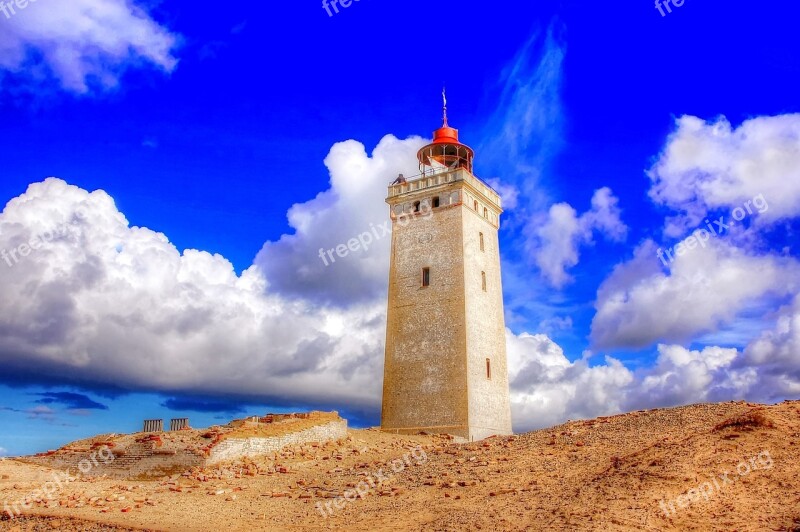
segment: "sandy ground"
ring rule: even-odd
[[[0,521],[1,530],[189,530],[193,531],[246,530],[677,530],[800,531],[800,401],[764,407],[739,402],[647,411],[577,422],[523,435],[461,445],[433,436],[402,437],[383,434],[375,430],[351,430],[348,439],[323,445],[288,448],[281,454],[150,481],[81,478],[60,486],[52,499],[34,503],[18,519]],[[0,463],[0,499],[10,506],[39,489],[58,472],[35,465],[8,459]]]

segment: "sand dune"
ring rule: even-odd
[[[800,531],[800,401],[765,406],[737,402],[636,412],[588,421],[577,421],[541,431],[460,445],[438,436],[400,437],[373,430],[350,430],[348,438],[326,444],[293,446],[273,455],[189,471],[153,480],[78,478],[59,487],[52,500],[35,503],[18,519],[0,521],[1,530],[314,530],[319,529],[386,530],[748,530]],[[30,495],[53,477],[54,469],[8,459],[0,464],[0,498],[10,505]]]

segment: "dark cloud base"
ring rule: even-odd
[[[34,394],[43,398],[38,400],[35,403],[48,405],[53,404],[59,404],[73,410],[109,410],[108,406],[97,402],[93,400],[86,395],[70,392],[46,392]]]

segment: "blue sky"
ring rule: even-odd
[[[14,249],[53,229],[63,229],[59,237],[10,265],[0,261],[0,422],[10,429],[0,436],[0,454],[38,452],[96,432],[133,432],[145,417],[188,417],[199,427],[249,413],[307,408],[339,409],[358,426],[378,424],[389,240],[328,267],[316,255],[386,220],[385,185],[400,172],[415,173],[415,152],[440,124],[442,86],[447,85],[449,117],[476,152],[476,174],[497,186],[506,204],[501,240],[514,422],[516,431],[629,409],[741,398],[771,402],[800,395],[797,217],[800,213],[800,118],[796,93],[800,72],[795,26],[800,6],[688,0],[663,17],[650,0],[631,3],[538,2],[509,4],[362,0],[330,17],[318,2],[240,3],[203,7],[175,1],[80,0],[56,7],[43,0],[7,17],[0,13],[0,132],[2,136],[0,250]],[[739,224],[665,267],[656,252],[679,244],[721,216],[728,220],[749,201],[751,208]]]

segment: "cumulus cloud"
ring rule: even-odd
[[[427,142],[419,136],[401,140],[387,134],[369,156],[363,144],[353,140],[335,144],[324,162],[330,174],[330,188],[309,201],[292,206],[287,216],[294,233],[282,236],[277,242],[267,242],[254,261],[265,275],[272,289],[287,295],[344,306],[356,301],[375,300],[378,296],[385,297],[388,275],[391,229],[386,198],[388,185],[401,173],[408,176],[417,174],[416,153]],[[341,257],[334,252],[337,247],[360,237],[367,243],[367,250],[360,243],[356,251],[347,250],[347,256]]]
[[[7,15],[0,15],[3,29],[0,33],[0,77],[4,73],[35,83],[54,77],[65,90],[77,93],[84,93],[95,87],[106,89],[115,87],[125,67],[146,63],[170,73],[178,62],[172,53],[177,41],[176,35],[154,21],[145,9],[127,0],[72,0],[55,4],[44,0],[37,2],[32,0],[23,10],[13,2],[5,2]]]
[[[30,185],[25,193],[9,202],[0,216],[0,291],[0,358],[6,378],[37,376],[90,387],[115,385],[121,388],[180,394],[164,404],[178,409],[238,409],[235,397],[244,405],[256,400],[273,400],[285,404],[334,404],[376,410],[379,400],[385,326],[385,271],[373,280],[379,295],[351,296],[347,305],[326,304],[315,290],[304,294],[297,280],[279,275],[283,270],[271,268],[273,261],[301,261],[306,252],[315,262],[320,241],[344,239],[373,215],[369,210],[351,227],[344,223],[353,206],[361,204],[370,187],[386,190],[380,182],[369,184],[345,176],[347,170],[369,164],[376,173],[388,172],[407,152],[415,150],[421,139],[402,141],[387,136],[369,159],[362,148],[352,142],[336,146],[328,160],[332,178],[331,191],[292,209],[294,236],[282,238],[283,246],[265,247],[258,264],[237,275],[227,259],[197,250],[178,251],[164,234],[131,225],[103,190],[89,192],[54,178]],[[614,390],[630,379],[630,372],[612,358],[601,367],[590,367],[587,359],[569,363],[560,348],[542,336],[511,336],[509,348],[515,419],[523,427],[620,409]],[[29,415],[52,423],[56,414],[48,405],[86,403],[75,394],[46,393]],[[347,275],[365,274],[364,257],[349,257],[339,264]],[[337,276],[332,265],[318,272],[320,284],[335,284],[325,275]],[[329,230],[338,215],[342,220],[339,232]],[[213,399],[217,395],[233,396],[230,403]],[[387,216],[384,208],[374,216]]]
[[[635,387],[629,395],[628,402],[631,408],[659,407],[702,402],[712,402],[744,397],[758,380],[758,373],[752,368],[735,369],[734,363],[740,355],[737,349],[712,346],[699,350],[692,350],[676,345],[659,345],[657,362],[654,367],[648,369],[639,386]]]
[[[675,258],[670,271],[665,271],[659,258],[656,244],[648,240],[638,246],[631,261],[618,265],[600,287],[595,305],[597,311],[592,322],[591,336],[594,344],[600,348],[637,348],[646,347],[656,342],[687,342],[702,333],[711,331],[732,320],[745,310],[755,308],[762,304],[765,297],[781,298],[793,294],[799,289],[800,265],[794,258],[768,255],[761,256],[736,247],[721,239],[714,239]]]
[[[758,367],[766,382],[763,391],[765,399],[772,400],[784,396],[797,396],[800,392],[800,296],[796,296],[792,303],[780,309],[774,328],[765,331],[750,343],[745,350],[745,364],[754,367]]]
[[[677,120],[676,131],[670,136],[661,156],[648,173],[651,181],[650,197],[658,204],[678,212],[668,220],[665,230],[668,236],[680,237],[689,230],[702,225],[708,213],[736,208],[762,194],[769,205],[769,210],[760,214],[753,222],[757,225],[766,225],[783,219],[796,217],[800,211],[800,113],[776,116],[752,118],[735,128],[724,117],[708,122],[694,116],[683,116]]]
[[[681,117],[657,163],[649,170],[651,199],[670,210],[663,235],[678,242],[660,245],[647,238],[636,247],[632,258],[618,265],[598,290],[591,330],[592,345],[597,349],[646,348],[658,343],[655,364],[636,370],[634,383],[623,391],[625,409],[747,398],[751,400],[774,401],[800,393],[800,332],[797,296],[800,280],[800,263],[786,250],[775,252],[769,238],[777,222],[796,218],[800,212],[800,190],[797,170],[800,166],[800,115],[755,118],[734,129],[724,118],[709,123],[693,117]],[[748,221],[728,228],[715,227],[702,237],[698,230],[709,229],[708,217],[730,224],[732,211],[742,207],[746,213],[748,204],[752,207]],[[702,346],[696,350],[683,346],[697,342]],[[715,341],[729,342],[727,347],[707,343]],[[771,312],[793,298],[794,302]]]
[[[633,382],[633,374],[620,362],[610,357],[606,358],[605,364],[593,367],[589,365],[588,356],[571,363],[561,348],[546,335],[523,333],[516,335],[507,330],[507,345],[512,404],[512,414],[515,430],[529,430],[553,425],[569,419],[589,418],[621,411],[625,396],[619,392]]]
[[[530,243],[530,251],[545,277],[556,287],[561,287],[573,279],[566,270],[578,264],[580,245],[592,245],[594,233],[599,234],[613,241],[623,241],[627,235],[627,228],[620,218],[621,212],[618,206],[618,201],[609,188],[605,187],[595,191],[591,201],[591,209],[579,216],[573,207],[566,203],[559,203],[552,206],[544,220],[532,219],[530,225],[530,232],[536,236]]]
[[[724,117],[710,123],[690,116],[680,118],[659,159],[648,173],[651,180],[650,197],[672,211],[664,230],[665,237],[682,239],[675,246],[657,245],[648,239],[638,246],[632,259],[617,266],[599,289],[591,335],[595,346],[603,348],[624,347],[642,348],[657,342],[688,342],[707,332],[725,337],[719,329],[759,310],[777,307],[797,292],[800,278],[800,263],[786,251],[771,251],[769,230],[777,221],[793,219],[800,215],[800,115],[753,118],[735,129]],[[738,209],[749,218],[744,224],[729,215]],[[705,233],[705,242],[698,240],[700,229]]]
[[[325,266],[318,251],[332,249],[387,221],[386,186],[398,172],[413,174],[414,153],[426,141],[386,136],[369,155],[363,145],[352,140],[335,145],[325,162],[331,174],[330,189],[288,211],[292,234],[264,245],[254,265],[238,276],[227,259],[198,250],[177,250],[166,235],[130,224],[104,191],[89,192],[54,178],[31,185],[25,193],[9,202],[0,216],[0,360],[7,380],[19,377],[174,394],[165,406],[213,411],[266,401],[297,405],[335,404],[376,411],[379,400],[384,335],[389,236],[382,234],[367,251],[352,252]],[[676,344],[720,327],[766,297],[786,298],[797,294],[798,264],[791,257],[759,254],[737,246],[739,239],[718,239],[678,257],[668,272],[661,265],[651,240],[639,245],[632,260],[619,265],[599,290],[592,337],[599,346],[645,346],[659,341],[655,366],[633,371],[611,356],[597,364],[590,352],[571,360],[548,336],[508,333],[509,373],[516,431],[556,424],[567,418],[593,417],[634,408],[759,395],[767,384],[787,393],[797,389],[798,303],[782,308],[776,325],[744,350],[712,346],[691,351]],[[594,193],[591,209],[582,214],[559,208],[539,238],[550,245],[552,278],[563,279],[579,246],[589,244],[596,233],[616,240],[627,233],[611,190],[602,188]],[[26,414],[52,421],[55,413],[44,404]],[[571,327],[570,318],[542,322],[553,330]],[[558,235],[569,235],[567,248],[556,247]],[[47,396],[54,404],[71,398]]]
[[[775,401],[798,394],[798,373],[786,373],[786,365],[781,365],[782,371],[777,373],[768,364],[750,359],[738,349],[709,346],[695,351],[673,343],[657,345],[655,364],[632,371],[610,356],[600,363],[591,364],[589,352],[572,363],[559,345],[545,335],[514,334],[507,330],[507,338],[514,430],[523,431],[552,426],[568,419],[586,419],[646,408],[670,407],[696,403],[746,399]],[[792,362],[794,369],[800,365],[797,355],[793,355]],[[770,389],[775,384],[781,385],[780,389]]]
[[[342,401],[355,407],[376,406],[380,383],[374,378],[381,373],[384,302],[365,302],[342,310],[282,296],[269,289],[260,268],[255,265],[238,276],[225,258],[196,250],[177,251],[165,235],[145,228],[131,226],[105,191],[88,192],[54,178],[31,185],[25,193],[9,202],[0,216],[0,293],[0,359],[6,378],[22,375],[93,385],[116,385],[127,389],[239,395],[274,399],[283,403],[326,404]]]

